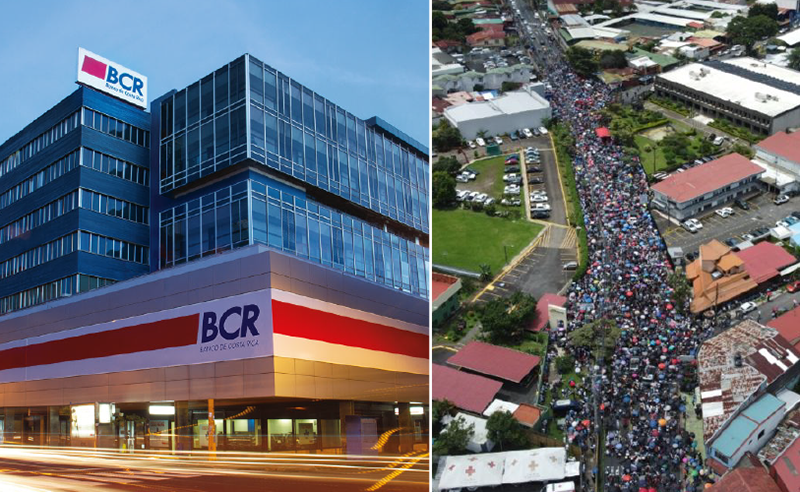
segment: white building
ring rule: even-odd
[[[497,90],[501,88],[503,82],[527,83],[533,73],[533,66],[524,64],[519,64],[509,67],[500,67],[488,70],[485,74],[474,71],[452,73],[441,75],[433,74],[433,84],[440,88],[444,93],[456,91],[465,91],[469,92],[473,91],[476,85],[480,85],[487,90]]]
[[[678,52],[682,54],[688,58],[696,60],[702,60],[708,58],[710,54],[709,48],[693,44],[689,44],[679,48]]]
[[[756,133],[770,134],[800,126],[800,72],[770,64],[748,57],[689,64],[659,75],[655,82],[656,96],[680,102],[713,118],[727,119],[735,125],[744,127]]]
[[[465,67],[456,61],[449,55],[437,47],[432,47],[431,58],[432,77],[436,77],[441,75],[454,74],[459,74],[465,72]]]
[[[485,131],[487,135],[502,135],[521,128],[541,126],[543,119],[551,117],[551,108],[549,102],[536,92],[535,88],[528,84],[518,91],[509,92],[491,101],[475,102],[445,109],[444,116],[452,126],[458,128],[464,138],[470,140],[475,138],[480,131]]]
[[[754,162],[765,168],[767,177],[773,177],[774,181],[769,183],[777,188],[779,192],[796,191],[800,190],[800,132],[788,134],[784,132],[779,132],[754,145],[756,153]]]

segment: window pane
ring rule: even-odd
[[[278,154],[278,140],[277,121],[277,117],[267,114],[265,123],[266,123],[266,150],[273,153]]]
[[[200,155],[200,128],[194,128],[188,132],[187,143],[187,168],[189,169],[198,168],[200,161],[199,157]]]
[[[213,124],[213,122],[209,122],[202,125],[201,130],[201,138],[202,158],[202,162],[213,158],[214,156]]]
[[[250,72],[250,82],[251,98],[253,102],[263,103],[264,99],[263,69],[262,64],[251,60],[249,68]]]
[[[200,109],[200,85],[198,81],[187,88],[187,113],[188,125],[196,124],[199,119]]]
[[[216,118],[215,122],[216,144],[216,154],[218,155],[226,152],[230,149],[228,148],[229,140],[228,113],[226,113]]]
[[[178,92],[175,96],[175,132],[178,132],[186,127],[186,92],[187,91],[183,90]]]
[[[263,149],[264,147],[264,115],[263,111],[253,106],[251,108],[251,142],[253,146]]]
[[[228,104],[228,67],[223,67],[215,72],[215,95],[216,101],[215,108],[215,112],[224,109]]]
[[[231,140],[230,148],[233,149],[241,145],[245,145],[247,140],[246,131],[246,107],[243,106],[231,112],[230,120]]]
[[[201,118],[205,118],[209,116],[213,113],[214,102],[213,85],[213,75],[210,75],[201,80]]]
[[[268,70],[264,72],[265,85],[264,102],[265,106],[271,109],[275,110],[277,105],[277,91],[276,74]]]

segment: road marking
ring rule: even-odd
[[[562,200],[564,204],[564,211],[566,220],[568,225],[575,225],[571,223],[570,216],[568,206],[567,208],[566,196],[558,162],[557,155],[555,152],[555,147],[551,131],[548,134],[551,144],[551,148],[554,153],[554,161],[559,182],[562,194]]]
[[[500,273],[475,296],[474,301],[478,300],[486,293],[494,288],[494,284],[506,274],[511,271],[524,261],[530,253],[536,249],[542,242],[546,236],[549,237],[550,228],[548,224],[538,235],[535,239],[508,264],[502,269]]]

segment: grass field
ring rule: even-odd
[[[533,240],[543,227],[543,226],[520,219],[514,220],[488,216],[484,213],[461,209],[447,210],[433,209],[433,263],[467,270],[479,273],[481,263],[489,264],[493,275],[498,273],[506,263],[504,248],[505,244],[509,261],[513,258]]]
[[[647,174],[650,175],[654,174],[653,169],[653,151],[645,152],[645,148],[649,145],[651,149],[655,149],[655,173],[663,170],[668,167],[661,148],[657,143],[650,139],[641,135],[635,135],[634,140],[640,151],[640,160]]]

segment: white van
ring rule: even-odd
[[[574,482],[570,481],[562,482],[558,483],[548,484],[544,492],[573,492],[576,490],[575,487]]]

